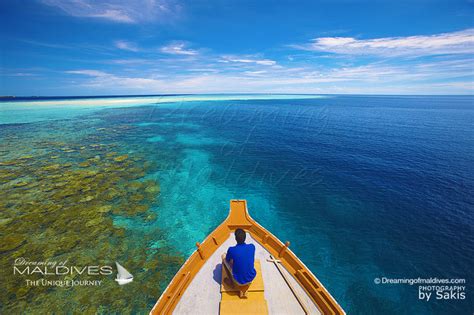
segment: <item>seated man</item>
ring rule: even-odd
[[[240,289],[240,297],[246,297],[246,290],[256,275],[256,271],[254,267],[255,253],[255,246],[252,244],[245,244],[246,235],[245,231],[241,229],[236,229],[235,234],[237,245],[229,248],[226,255],[222,255],[223,264],[227,269],[233,280],[239,287],[248,286],[245,290]]]

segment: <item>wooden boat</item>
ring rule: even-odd
[[[283,243],[267,230],[250,217],[245,200],[231,200],[229,216],[201,243],[196,243],[197,248],[176,274],[149,314],[223,314],[346,314],[342,308],[313,274],[298,258],[289,248],[289,242]],[[248,289],[247,298],[239,298],[238,289],[230,282],[222,280],[230,276],[222,266],[221,255],[227,251],[228,247],[235,245],[233,233],[237,228],[244,229],[247,233],[246,243],[253,243],[256,247],[255,261],[256,277]]]

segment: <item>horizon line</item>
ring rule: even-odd
[[[470,94],[381,94],[375,93],[371,94],[357,93],[289,93],[264,93],[266,92],[258,93],[253,92],[251,93],[245,93],[237,92],[239,93],[226,92],[224,93],[181,93],[159,94],[118,94],[78,95],[47,95],[43,96],[33,95],[26,96],[16,95],[0,95],[0,101],[20,99],[32,99],[55,98],[59,99],[64,98],[109,98],[132,97],[156,97],[181,96],[204,95],[309,95],[348,96],[474,96],[474,93]]]

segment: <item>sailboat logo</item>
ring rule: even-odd
[[[126,269],[117,262],[116,261],[117,270],[118,272],[115,281],[117,281],[119,285],[123,285],[129,283],[133,281],[133,275],[129,273]]]

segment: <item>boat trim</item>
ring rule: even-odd
[[[231,200],[229,215],[212,233],[210,233],[202,243],[196,243],[197,248],[186,261],[171,281],[150,312],[153,315],[162,315],[171,314],[178,303],[181,297],[195,276],[208,259],[217,249],[220,245],[228,239],[230,233],[236,229],[241,228],[245,230],[263,247],[285,267],[287,271],[291,274],[306,292],[313,301],[322,314],[345,314],[343,309],[314,275],[306,266],[289,248],[289,242],[283,243],[275,236],[250,217],[245,200]]]

